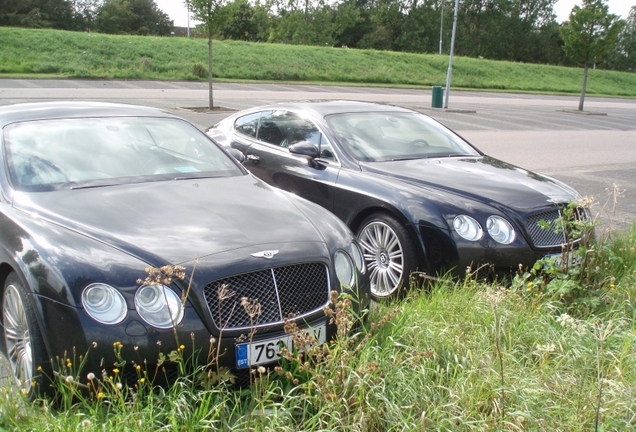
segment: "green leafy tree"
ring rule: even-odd
[[[73,0],[72,3],[73,7],[72,30],[79,31],[90,31],[92,28],[98,10],[101,4],[101,0]]]
[[[221,7],[216,20],[219,33],[221,37],[236,40],[243,40],[257,42],[267,41],[269,33],[269,26],[268,7],[257,2],[254,4],[247,0],[237,0]]]
[[[331,46],[335,45],[334,32],[334,22],[336,15],[334,10],[328,5],[315,6],[307,4],[308,8],[298,8],[288,11],[281,11],[279,20],[276,26],[270,33],[269,41],[305,45],[312,45]]]
[[[187,0],[185,5],[189,5],[195,19],[201,22],[200,27],[208,37],[208,71],[209,93],[209,109],[214,110],[213,97],[213,37],[218,27],[216,21],[223,9],[224,4],[224,0]]]
[[[629,13],[625,26],[619,35],[617,42],[613,50],[609,53],[607,61],[608,67],[618,70],[631,72],[636,71],[636,6],[632,6]]]
[[[72,8],[72,3],[67,0],[0,0],[0,25],[7,26],[38,28],[70,29],[71,18],[73,13]]]
[[[373,15],[378,15],[377,11],[382,10],[377,4],[372,7],[364,0],[343,0],[342,2],[334,6],[335,15],[334,28],[334,46],[344,46],[352,48],[366,48],[389,49],[391,42],[390,32],[385,29],[380,29],[381,36],[378,39],[374,33],[378,33],[378,28],[381,24],[371,21],[374,19]],[[365,38],[369,38],[379,42],[365,43]]]
[[[161,11],[153,0],[105,0],[103,4],[98,8],[95,20],[95,27],[100,32],[114,34],[161,35],[159,36],[169,35],[172,28],[172,23],[167,14]]]
[[[603,0],[583,0],[582,7],[577,5],[571,11],[568,22],[560,29],[564,42],[563,48],[567,56],[576,62],[583,65],[584,70],[581,94],[578,109],[583,110],[589,67],[601,61],[606,54],[613,48],[624,25],[624,21],[620,20],[617,15],[609,14],[608,7]]]
[[[461,3],[458,18],[457,42],[456,49],[458,54],[473,57],[481,57],[498,60],[533,62],[536,56],[536,46],[545,41],[540,35],[541,29],[554,20],[553,6],[556,0],[465,0]],[[452,23],[452,15],[448,15],[444,22]]]

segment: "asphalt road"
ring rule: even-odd
[[[435,118],[453,129],[488,154],[514,164],[555,177],[571,185],[583,195],[594,198],[596,204],[592,209],[606,227],[624,229],[636,219],[636,99],[623,99],[586,97],[585,113],[577,113],[578,97],[455,91],[451,92],[448,110],[431,108],[431,90],[308,85],[219,83],[214,85],[214,102],[222,110],[209,113],[196,112],[191,109],[207,107],[208,88],[206,83],[186,82],[71,80],[24,80],[0,79],[0,105],[23,102],[68,99],[109,101],[153,106],[170,110],[186,118],[202,128],[209,127],[235,110],[278,101],[342,99],[387,103],[416,109]],[[621,195],[615,200],[610,192],[618,189]]]
[[[0,106],[15,103],[67,99],[108,101],[152,106],[170,110],[205,129],[236,110],[278,101],[342,99],[387,103],[412,108],[429,115],[450,127],[488,154],[514,164],[555,177],[568,183],[583,195],[594,198],[597,204],[592,208],[605,228],[626,229],[636,220],[636,100],[587,97],[584,114],[574,112],[578,106],[578,97],[452,91],[448,110],[431,108],[431,90],[305,85],[251,84],[215,84],[214,89],[214,105],[224,109],[210,113],[201,113],[191,109],[207,107],[208,88],[206,83],[137,81],[61,80],[26,80],[0,79]],[[9,377],[0,357],[0,385]],[[620,188],[621,196],[615,200],[608,192]]]

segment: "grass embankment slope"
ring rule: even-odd
[[[144,37],[0,27],[0,76],[175,80],[205,80],[207,71],[207,40],[176,37]],[[213,42],[214,73],[218,80],[240,80],[339,83],[403,86],[418,86],[445,85],[448,62],[448,55],[398,53],[394,52],[245,42],[225,40]],[[457,88],[537,92],[580,93],[583,69],[455,57],[453,72],[453,86]],[[591,69],[587,90],[588,94],[636,97],[636,74]]]

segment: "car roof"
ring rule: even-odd
[[[412,112],[412,110],[396,106],[375,103],[341,100],[336,100],[332,101],[314,101],[292,102],[285,102],[256,107],[252,111],[260,111],[270,109],[285,109],[295,111],[310,111],[323,117],[329,115],[334,114],[356,112],[385,111],[402,112]]]
[[[0,107],[0,128],[10,123],[36,120],[49,119],[103,117],[132,116],[163,117],[178,118],[166,111],[155,108],[123,104],[100,102],[78,101],[57,101],[55,102],[44,102],[22,103],[4,106]]]

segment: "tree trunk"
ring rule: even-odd
[[[209,91],[209,109],[212,110],[214,109],[213,100],[213,60],[212,37],[211,30],[208,33],[208,69]]]
[[[584,69],[582,87],[578,110],[583,112],[584,103],[586,88],[588,73],[588,64],[587,60],[584,64]]]

